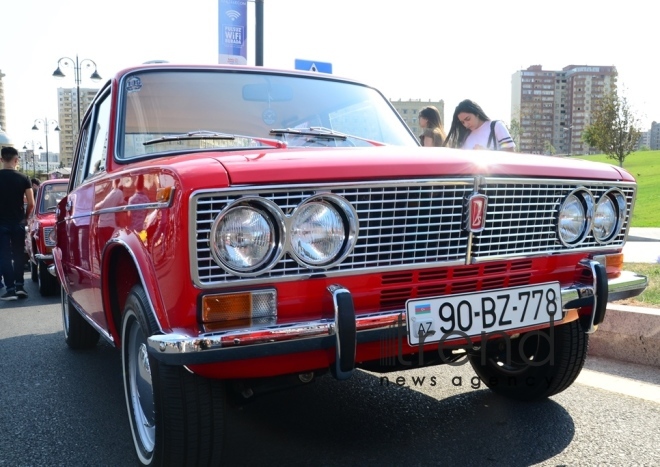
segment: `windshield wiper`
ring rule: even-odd
[[[182,134],[161,137],[150,140],[143,143],[144,146],[156,144],[163,142],[167,142],[185,140],[234,140],[236,137],[230,134],[207,131],[195,131]]]
[[[297,128],[275,129],[270,130],[269,134],[274,135],[283,135],[287,134],[303,136],[325,137],[329,139],[333,139],[346,140],[349,136],[324,127],[310,127],[308,128]]]
[[[150,140],[143,143],[144,146],[167,142],[186,140],[221,140],[232,141],[238,138],[250,139],[271,147],[278,148],[283,148],[287,147],[287,143],[276,139],[251,136],[230,134],[208,131],[195,131],[188,133],[161,137]]]
[[[319,138],[334,139],[344,141],[348,139],[353,139],[366,142],[374,146],[382,146],[386,144],[379,142],[356,136],[339,132],[325,127],[309,127],[307,128],[297,128],[275,129],[270,130],[269,134],[282,136],[287,135],[307,136]]]

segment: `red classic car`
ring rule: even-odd
[[[371,86],[329,75],[235,66],[193,66],[150,64],[119,71],[98,93],[83,121],[67,196],[59,203],[55,264],[62,287],[62,310],[66,343],[75,349],[93,347],[101,336],[121,351],[128,417],[138,460],[145,465],[215,464],[221,456],[225,400],[229,394],[245,399],[285,385],[305,384],[326,373],[342,381],[361,368],[385,373],[428,365],[469,363],[490,389],[514,399],[540,400],[563,391],[575,381],[586,359],[589,336],[604,319],[607,301],[637,295],[646,288],[647,278],[622,269],[622,250],[627,237],[636,191],[635,178],[616,166],[554,157],[422,147],[385,97]]]
[[[68,179],[53,179],[42,182],[35,197],[35,208],[28,219],[25,249],[31,272],[32,281],[38,282],[40,294],[46,296],[58,293],[60,289],[57,278],[48,269],[53,263],[52,249],[55,245],[55,228],[57,203],[67,194]]]

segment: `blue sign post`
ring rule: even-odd
[[[218,0],[219,11],[218,63],[239,64],[243,65],[247,64],[247,0]]]
[[[313,61],[309,60],[295,59],[295,69],[298,70],[318,72],[323,73],[332,74],[332,64],[327,62]]]

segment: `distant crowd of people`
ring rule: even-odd
[[[455,108],[449,132],[445,134],[439,111],[435,106],[427,106],[418,113],[418,122],[423,131],[419,136],[421,145],[427,147],[446,147],[468,149],[484,149],[506,151],[514,151],[515,144],[506,126],[500,120],[491,120],[479,105],[473,101],[467,99],[460,102]]]

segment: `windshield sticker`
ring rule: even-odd
[[[138,91],[142,88],[142,83],[140,78],[136,76],[129,78],[126,82],[126,88],[127,92],[133,92]]]
[[[265,124],[270,125],[274,124],[277,120],[277,113],[273,110],[269,108],[269,109],[264,110],[262,114],[262,119]]]

